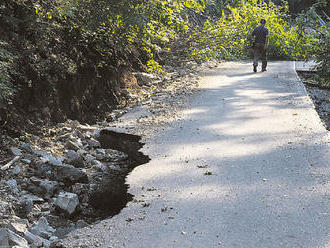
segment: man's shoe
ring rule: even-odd
[[[253,66],[253,71],[256,72],[257,72],[257,66]]]
[[[262,71],[263,72],[267,71],[266,68],[263,68]]]

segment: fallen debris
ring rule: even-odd
[[[17,156],[14,158],[9,162],[5,165],[1,167],[1,170],[6,170],[11,167],[14,163],[20,159],[20,156]]]

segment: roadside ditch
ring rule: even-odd
[[[138,151],[143,147],[140,136],[122,133],[107,129],[101,130],[81,125],[75,121],[69,121],[49,131],[49,144],[55,144],[64,152],[36,149],[34,145],[38,142],[38,137],[32,137],[37,140],[34,144],[21,142],[19,146],[11,146],[8,152],[12,154],[14,158],[1,167],[0,202],[1,227],[0,232],[0,247],[11,247],[15,245],[22,247],[29,247],[28,244],[32,244],[36,247],[56,247],[57,241],[76,228],[81,228],[100,220],[118,214],[133,197],[128,191],[128,185],[126,185],[126,176],[136,167],[149,161],[149,157]],[[43,142],[47,142],[44,137]]]
[[[304,84],[309,95],[313,101],[315,106],[315,108],[326,128],[326,129],[330,131],[330,86],[320,85],[319,86],[318,82],[315,82],[314,75],[315,77],[315,72],[311,71],[297,71],[298,75]]]

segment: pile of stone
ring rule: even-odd
[[[97,191],[105,176],[122,174],[126,176],[130,159],[126,153],[111,149],[103,149],[97,138],[100,131],[96,127],[84,126],[75,121],[68,121],[59,125],[48,131],[49,135],[42,138],[31,138],[31,143],[17,142],[18,146],[8,148],[11,159],[0,165],[0,247],[10,247],[14,246],[23,247],[50,247],[50,244],[67,233],[76,228],[87,226],[89,222],[97,220],[97,212],[90,203],[91,196]],[[46,144],[49,149],[40,149]]]
[[[7,228],[0,228],[0,247],[19,247],[23,248],[30,247],[51,247],[52,241],[57,241],[59,237],[53,236],[53,235],[56,230],[50,226],[48,222],[46,217],[40,217],[39,221],[35,221],[32,225],[26,219],[14,218],[7,226]]]

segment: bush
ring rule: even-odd
[[[317,68],[318,74],[321,78],[321,80],[325,81],[329,86],[330,82],[330,25],[329,20],[322,20],[320,16],[317,13],[317,9],[323,7],[327,6],[327,2],[323,0],[319,0],[307,11],[300,14],[296,19],[298,25],[299,31],[301,35],[308,38],[308,42],[306,42],[305,46],[306,60],[312,60],[316,61],[318,65]]]
[[[5,103],[7,103],[11,101],[15,91],[15,88],[13,84],[13,75],[17,73],[16,72],[14,66],[14,62],[15,56],[9,52],[6,48],[8,47],[8,44],[0,41],[0,108]]]
[[[249,57],[251,50],[251,32],[258,24],[261,18],[265,18],[270,31],[269,57],[278,58],[307,58],[310,52],[315,53],[322,63],[322,74],[327,75],[329,33],[326,28],[320,28],[311,35],[306,35],[302,28],[292,23],[288,17],[288,4],[277,5],[267,0],[226,0],[222,1],[208,0],[111,0],[101,1],[79,0],[56,0],[52,1],[34,0],[2,0],[0,7],[0,101],[10,101],[16,92],[16,99],[25,109],[32,105],[40,107],[45,105],[52,106],[55,113],[64,108],[74,113],[77,109],[70,105],[84,106],[91,111],[98,111],[110,101],[112,106],[121,100],[118,76],[122,70],[142,70],[163,74],[162,65],[170,60],[177,62],[180,58],[201,61],[212,59],[232,59]],[[102,104],[99,99],[104,92],[108,92]],[[99,87],[106,87],[101,92]]]
[[[298,57],[305,57],[305,44],[309,42],[308,39],[300,36],[296,26],[291,24],[289,18],[288,5],[285,3],[281,5],[275,5],[272,1],[267,2],[262,0],[241,0],[236,7],[227,6],[227,10],[222,12],[222,17],[213,22],[209,21],[205,22],[203,30],[196,30],[194,42],[197,41],[199,49],[193,48],[191,52],[192,55],[204,60],[214,56],[222,59],[245,58],[250,56],[252,44],[251,34],[253,30],[259,23],[260,19],[264,18],[267,22],[266,27],[268,27],[270,32],[270,42],[268,50],[269,57],[273,58],[290,59]]]

